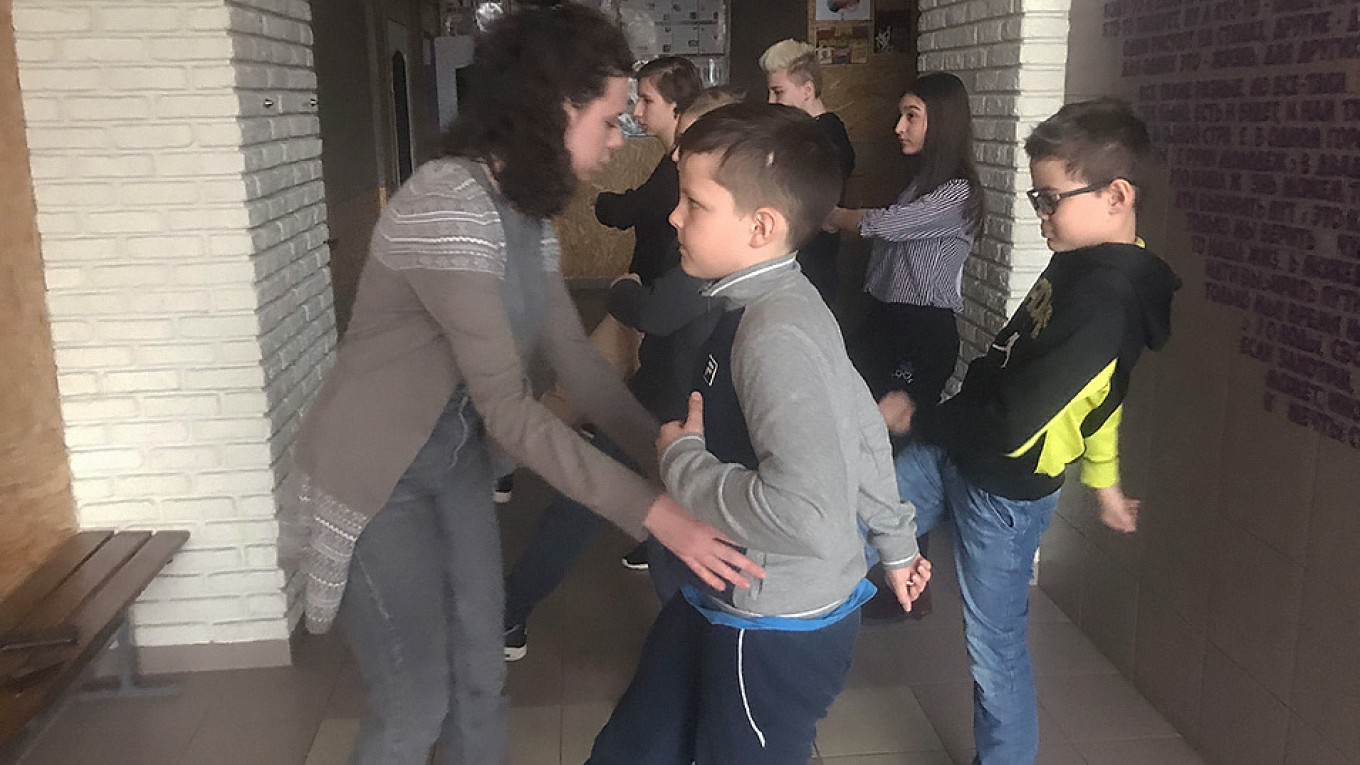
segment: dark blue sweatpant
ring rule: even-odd
[[[595,743],[587,765],[803,765],[811,759],[817,724],[844,686],[860,624],[859,610],[835,624],[813,631],[746,630],[712,624],[683,597],[674,597],[665,605],[648,635],[636,674]]]

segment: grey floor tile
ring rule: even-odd
[[[1043,676],[1037,679],[1038,695],[1041,704],[1060,728],[1064,737],[1072,741],[1106,740],[1140,738],[1173,737],[1178,734],[1121,675],[1100,675]]]
[[[972,681],[962,682],[937,683],[914,686],[913,690],[932,725],[940,737],[946,750],[957,765],[969,765],[975,752],[972,727]],[[1084,761],[1073,745],[1067,741],[1063,731],[1041,706],[1039,710],[1040,744],[1036,765],[1084,765]]]
[[[327,719],[340,718],[360,718],[364,713],[366,688],[364,681],[355,666],[340,668],[323,711],[323,717]]]
[[[595,738],[608,720],[615,704],[611,702],[593,702],[595,703],[566,704],[562,705],[561,728],[562,732],[561,753],[561,762],[573,765],[585,762],[588,757]]]
[[[207,712],[208,718],[243,722],[271,722],[281,720],[293,720],[318,726],[340,671],[338,666],[326,666],[282,667],[265,669],[199,673],[193,677],[193,683],[210,696]]]
[[[1037,586],[1030,586],[1030,625],[1041,623],[1062,622],[1070,622],[1070,620],[1045,592]]]
[[[327,718],[322,721],[316,733],[303,765],[347,765],[359,730],[359,720],[351,718]]]
[[[838,697],[826,717],[818,724],[817,751],[825,758],[852,755],[940,750],[944,747],[909,687],[888,688],[848,688]]]
[[[1180,737],[1117,741],[1079,742],[1075,745],[1089,765],[1205,765],[1204,760]]]
[[[267,722],[230,720],[217,724],[201,727],[184,753],[183,762],[195,765],[240,765],[245,762],[254,765],[304,765],[320,724],[292,718]]]
[[[542,706],[522,706],[512,708],[510,716],[510,739],[509,743],[510,765],[562,765],[561,743],[562,739],[562,707],[558,705]],[[572,765],[578,765],[573,759]]]
[[[1113,674],[1119,671],[1091,642],[1074,623],[1064,622],[1032,623],[1029,628],[1029,643],[1035,676],[1085,674]]]
[[[529,646],[529,652],[524,658],[507,664],[507,690],[512,706],[538,707],[563,703],[564,697],[563,667],[564,661],[561,648],[547,639],[539,640],[535,634]]]
[[[60,714],[50,727],[30,743],[20,763],[24,765],[167,765],[178,765],[195,732],[191,729],[185,730],[137,723],[124,727],[102,725],[95,727],[86,726]]]
[[[966,762],[973,754],[972,714],[972,682],[964,678],[948,682],[913,685],[912,690],[921,708],[946,750],[956,763]]]
[[[953,765],[947,753],[940,751],[927,751],[925,752],[912,752],[825,758],[821,759],[822,765]]]
[[[847,679],[847,687],[888,687],[954,680],[968,675],[968,662],[962,630],[922,629],[923,625],[913,622],[862,629],[856,647],[851,671]],[[936,618],[933,613],[928,619]]]

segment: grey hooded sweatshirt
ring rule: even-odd
[[[749,267],[711,284],[705,294],[724,299],[738,321],[728,352],[720,339],[699,357],[698,389],[706,394],[704,419],[742,417],[752,457],[746,465],[718,460],[701,434],[686,434],[672,442],[661,456],[661,473],[668,491],[684,506],[746,549],[748,557],[766,569],[765,578],[714,600],[717,606],[748,616],[812,617],[828,612],[846,600],[867,570],[860,524],[888,567],[908,566],[917,555],[913,506],[898,498],[887,428],[866,385],[848,359],[839,325],[790,254]],[[735,406],[723,405],[735,391]],[[708,426],[711,433],[730,420]],[[731,392],[712,387],[730,385]]]

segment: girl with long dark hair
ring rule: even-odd
[[[293,478],[310,531],[305,557],[307,623],[313,632],[341,623],[366,682],[366,707],[352,759],[355,764],[423,765],[437,740],[449,765],[505,765],[508,706],[502,652],[502,572],[488,440],[557,487],[641,539],[648,531],[715,586],[748,584],[741,572],[763,573],[649,481],[601,453],[536,402],[524,371],[532,356],[548,362],[577,407],[635,461],[655,473],[657,425],[588,342],[561,275],[558,244],[547,218],[563,210],[578,181],[593,174],[622,142],[618,119],[625,106],[632,57],[620,31],[596,12],[568,3],[558,8],[517,10],[498,21],[477,43],[466,103],[446,139],[445,156],[421,166],[392,198],[375,228],[348,332],[297,440]]]
[[[955,75],[941,72],[922,75],[911,84],[899,102],[900,117],[894,128],[903,153],[916,156],[917,172],[893,206],[877,209],[836,209],[828,221],[828,229],[852,232],[873,240],[865,287],[871,299],[866,318],[847,341],[851,357],[877,399],[894,390],[906,391],[918,409],[936,406],[955,365],[959,344],[955,315],[963,310],[961,287],[963,265],[983,224],[985,209],[983,191],[973,159],[972,123],[967,90]]]

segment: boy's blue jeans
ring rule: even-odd
[[[923,534],[941,521],[952,518],[956,528],[955,558],[963,605],[966,639],[974,685],[975,765],[1034,765],[1038,744],[1037,702],[1027,641],[1028,589],[1034,556],[1057,503],[1058,492],[1037,500],[1012,500],[992,494],[971,485],[941,448],[915,441],[895,458],[895,467],[900,497],[915,504],[918,533]]]

